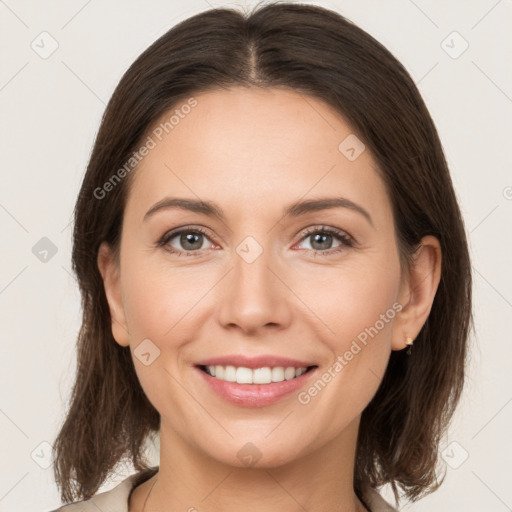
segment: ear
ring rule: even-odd
[[[437,289],[440,281],[442,256],[440,243],[436,237],[428,235],[424,237],[414,255],[409,275],[404,277],[399,295],[398,301],[402,308],[396,317],[393,326],[392,350],[401,350],[407,346],[406,342],[408,338],[415,339],[429,316]]]
[[[129,335],[126,322],[124,307],[122,301],[120,281],[120,266],[114,256],[113,252],[107,243],[103,242],[100,246],[97,259],[97,264],[102,277],[106,296],[109,305],[113,337],[120,346],[129,346]]]

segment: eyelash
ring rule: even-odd
[[[313,252],[314,256],[330,256],[344,250],[348,247],[353,247],[355,243],[354,238],[342,231],[323,226],[310,228],[305,232],[300,240],[300,242],[313,234],[325,234],[333,236],[342,242],[340,246],[330,249],[324,251],[311,249],[304,249],[309,252]],[[202,256],[202,251],[179,251],[167,245],[172,239],[183,233],[201,233],[209,239],[207,231],[199,227],[188,227],[167,233],[157,242],[157,247],[162,247],[167,251],[178,256],[187,255],[198,256]]]

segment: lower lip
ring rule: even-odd
[[[194,367],[202,376],[213,391],[226,400],[234,404],[245,407],[262,407],[274,403],[302,387],[316,371],[318,367],[311,368],[310,370],[298,377],[280,382],[265,384],[239,384],[235,382],[229,382],[213,377],[198,367]]]

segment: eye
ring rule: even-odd
[[[306,248],[306,250],[311,251],[316,255],[331,255],[342,251],[354,245],[354,241],[351,236],[344,232],[333,228],[323,227],[316,227],[308,229],[305,234],[301,240],[302,241],[310,239],[310,248]],[[339,244],[333,247],[335,240],[339,241]]]
[[[186,227],[166,233],[160,240],[157,245],[169,252],[177,255],[200,256],[202,252],[213,245],[206,231],[199,227]],[[345,232],[332,228],[322,226],[310,228],[302,237],[301,242],[310,239],[310,248],[304,249],[316,255],[331,255],[342,251],[354,245],[354,239]],[[337,239],[338,245],[332,246]]]
[[[166,233],[158,243],[158,245],[163,247],[168,251],[180,255],[184,254],[193,256],[212,245],[212,243],[204,245],[209,238],[206,231],[200,228],[184,228],[168,233]],[[180,245],[182,247],[176,247],[176,245]]]

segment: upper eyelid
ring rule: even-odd
[[[165,232],[161,238],[161,240],[169,240],[184,232],[198,232],[210,238],[212,237],[208,234],[212,231],[207,228],[192,225],[190,226],[186,226],[169,230]]]
[[[337,237],[343,241],[344,238],[348,238],[355,246],[357,244],[357,240],[348,232],[342,229],[323,225],[313,225],[301,229],[298,234],[302,232],[302,236],[295,243],[301,242],[302,240],[316,232],[327,232],[332,235]],[[167,244],[172,239],[184,232],[190,231],[191,232],[198,232],[208,237],[213,244],[217,244],[208,233],[212,230],[202,226],[189,225],[191,226],[185,226],[173,229],[165,233],[161,238],[159,243]],[[201,252],[199,251],[186,251],[189,252]]]
[[[207,228],[201,227],[202,228],[191,226],[187,226],[183,227],[170,230],[164,233],[157,243],[158,246],[166,245],[173,239],[184,232],[197,232],[205,236],[209,239],[212,244],[216,244],[216,243],[209,234]],[[187,251],[190,252],[201,252],[199,251]]]

